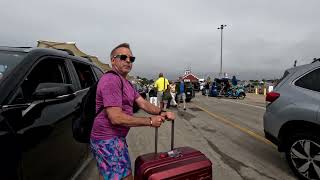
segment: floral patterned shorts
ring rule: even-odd
[[[125,138],[121,137],[114,137],[114,138],[106,140],[96,140],[91,138],[90,143],[90,147],[93,154],[97,162],[98,169],[101,176],[106,180],[119,180],[131,174],[131,163],[127,145],[126,140]]]

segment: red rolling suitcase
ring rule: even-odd
[[[139,156],[135,161],[135,171],[134,180],[158,180],[162,179],[179,180],[212,180],[212,163],[204,154],[197,150],[190,147],[185,147],[173,148],[174,144],[174,121],[172,121],[171,140],[171,151],[167,152],[157,152],[158,131],[157,127],[155,130],[155,152]]]

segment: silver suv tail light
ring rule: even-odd
[[[274,92],[269,92],[271,93],[267,93],[266,97],[266,101],[270,103],[268,104],[270,104],[280,97],[280,93]]]

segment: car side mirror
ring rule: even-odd
[[[37,100],[52,99],[56,98],[60,96],[67,96],[65,97],[71,96],[72,93],[74,93],[74,91],[71,84],[57,83],[40,83],[36,89],[32,96],[33,98],[33,100]]]

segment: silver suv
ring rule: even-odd
[[[289,165],[297,176],[301,179],[320,179],[320,61],[319,59],[310,64],[300,66],[286,70],[283,77],[275,88],[273,92],[268,93],[266,97],[267,105],[266,111],[264,115],[264,129],[266,138],[278,146],[278,150],[281,152],[285,152]]]

